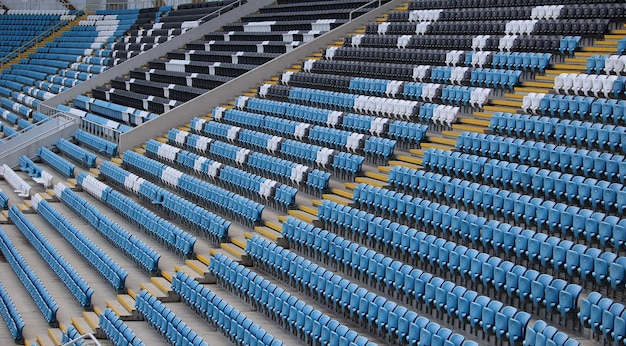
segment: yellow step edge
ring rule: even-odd
[[[379,180],[383,181],[387,181],[388,179],[388,175],[375,172],[365,172],[364,176]]]
[[[429,140],[434,143],[442,144],[450,146],[455,146],[457,142],[456,139],[441,137],[436,137],[432,136],[434,137],[429,137]]]
[[[61,341],[57,335],[55,334],[59,332],[59,329],[55,329],[49,328],[47,332],[48,332],[48,335],[54,344],[55,345],[62,345]],[[56,333],[54,332],[57,331]]]
[[[185,264],[193,270],[198,273],[202,275],[203,275],[208,271],[208,267],[202,262],[198,260],[185,260]]]
[[[427,143],[422,143],[421,146],[423,150],[434,149],[450,150],[453,146],[446,144],[437,143],[433,142],[425,142]]]
[[[235,245],[228,243],[221,243],[221,248],[225,251],[226,251],[232,255],[234,255],[237,259],[241,259],[245,254],[245,251],[239,247]]]
[[[215,256],[220,252],[216,249],[212,249],[214,248],[210,249],[209,248],[209,252],[211,256]]]
[[[506,98],[519,99],[523,99],[524,95],[523,94],[513,93],[506,93],[502,96]]]
[[[353,191],[359,184],[357,183],[347,182],[343,184],[345,185],[344,186],[348,189]]]
[[[387,182],[385,182],[378,180],[365,177],[357,177],[355,180],[355,182],[359,183],[363,183],[365,184],[374,186],[379,188],[383,188],[387,186],[388,185]]]
[[[391,166],[378,166],[377,168],[379,172],[386,174],[389,174],[392,168]]]
[[[124,308],[127,311],[131,311],[135,310],[135,300],[132,296],[128,295],[124,295],[118,294],[117,297],[117,302],[121,304]]]
[[[237,245],[239,247],[244,250],[246,249],[247,243],[245,240],[242,240],[238,238],[232,238],[231,240],[233,244]]]
[[[517,92],[521,92],[532,93],[530,92],[539,93],[548,93],[553,88],[544,88],[530,87],[526,87],[522,86],[520,87],[516,87],[515,90]],[[491,109],[487,108],[491,106],[484,106],[483,109],[485,110],[489,110]]]
[[[415,170],[420,169],[422,164],[421,159],[419,164],[412,164],[407,162],[401,161],[389,161],[390,166],[399,166],[404,167],[409,169],[413,169]]]
[[[455,130],[466,131],[480,133],[484,133],[484,132],[486,128],[483,126],[474,126],[474,125],[459,123],[461,124],[452,124],[452,128]],[[457,137],[459,133],[457,133]]]
[[[399,160],[412,164],[420,164],[422,163],[422,159],[417,157],[404,155],[397,156]]]
[[[244,237],[246,240],[251,239],[255,236],[252,233],[248,232],[244,232]]]
[[[492,112],[477,111],[472,114],[476,117],[479,117],[489,119],[491,118],[493,114]]]
[[[274,241],[278,241],[282,237],[280,233],[268,227],[260,226],[258,226],[254,228],[256,232]]]
[[[205,256],[207,255],[200,254],[196,254],[196,259],[208,266],[210,263],[210,257]],[[168,278],[169,281],[171,281],[171,275],[169,280]],[[161,274],[165,277],[165,275]]]
[[[569,64],[554,64],[550,70],[557,70],[576,71],[585,71],[586,69],[586,65],[584,64],[576,64],[573,63]]]
[[[122,160],[119,158],[113,158],[112,157],[111,162],[115,164],[120,165],[122,164]]]
[[[141,148],[134,148],[133,151],[142,155],[145,153],[145,149]]]
[[[504,112],[515,113],[520,108],[516,107],[512,107],[495,105],[493,106],[485,105],[487,106],[483,106],[483,109],[486,110],[496,112]],[[423,142],[422,145],[423,147]]]
[[[491,121],[487,120],[474,118],[468,117],[462,119],[462,123],[465,124],[476,125],[478,126],[489,127]]]
[[[67,327],[61,322],[59,322],[59,326],[58,328],[64,333],[68,332],[67,331]]]
[[[587,60],[587,58],[579,57],[568,57],[570,58],[565,58],[565,63],[579,63],[586,64]],[[537,75],[536,77],[538,77]]]
[[[349,191],[341,189],[336,188],[332,188],[334,189],[331,189],[331,192],[342,197],[349,198],[347,199],[352,199],[353,195],[353,193]]]
[[[279,215],[278,218],[279,221],[283,223],[287,221],[289,218],[289,216],[285,215]]]
[[[274,221],[265,221],[265,226],[274,230],[278,232],[281,232],[282,230],[282,224],[273,222]]]
[[[323,194],[322,197],[323,199],[331,201],[339,204],[348,205],[353,202],[351,201],[353,200],[332,194]]]
[[[551,82],[553,83],[556,77],[556,75],[538,75],[540,76],[536,76],[535,79],[540,81]]]
[[[497,99],[496,99],[495,99],[490,102],[494,105],[506,106],[513,107],[521,107],[522,103],[520,100]]]
[[[589,47],[584,47],[583,46],[582,51],[588,52],[607,53],[612,53],[616,51],[615,47],[607,47],[591,46],[587,46]]]
[[[156,140],[162,143],[167,143],[168,140],[167,137],[157,137]],[[187,129],[183,130],[186,131],[187,131]]]
[[[315,207],[311,206],[300,206],[299,209],[303,211],[313,215],[317,215],[318,211],[319,210]]]
[[[90,334],[94,332],[88,324],[82,319],[74,317],[72,317],[71,320],[72,323],[76,329],[80,334]]]
[[[314,216],[310,214],[297,210],[289,210],[288,213],[290,215],[297,218],[309,223],[313,223],[316,219],[317,221],[317,216]]]
[[[38,334],[37,336],[36,334],[36,341],[38,346],[48,346],[52,342],[55,344],[53,345],[57,345],[53,340],[49,338],[49,335],[45,335],[43,336]],[[47,336],[48,336],[48,340],[47,340],[43,338]]]
[[[166,293],[171,291],[171,282],[166,279],[162,277],[152,277],[151,276],[150,281],[162,291]]]
[[[97,306],[94,306],[93,308],[94,314],[95,312],[98,316],[102,314],[102,313],[101,309]]]
[[[95,331],[100,328],[99,327],[99,318],[96,314],[95,312],[90,312],[84,311],[82,314],[83,318],[91,328]]]
[[[322,206],[323,200],[315,199],[316,200],[311,200],[312,205],[319,207],[321,204]]]

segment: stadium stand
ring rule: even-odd
[[[538,345],[591,346],[626,343],[626,223],[624,107],[624,4],[616,1],[524,0],[520,1],[428,0],[391,1],[381,8],[363,1],[279,1],[165,55],[74,99],[59,109],[131,135],[167,118],[169,125],[135,148],[86,128],[21,156],[18,170],[4,164],[0,184],[2,205],[0,247],[7,262],[7,285],[20,282],[9,290],[26,322],[6,298],[0,308],[13,340],[55,345],[90,334],[111,344],[364,345]],[[199,27],[198,19],[231,2],[220,1],[160,8],[128,15],[136,22],[123,39],[105,39],[98,48],[111,53],[81,61],[81,73],[98,73],[152,46]],[[248,92],[234,91],[216,107],[202,105],[213,89],[281,55],[286,56],[348,22],[358,28],[259,84],[250,83]],[[32,108],[8,97],[2,104],[17,119],[45,119]],[[178,107],[187,102],[203,106],[205,114],[190,115],[188,122],[176,118]],[[374,11],[373,19],[350,21],[354,11],[358,14]],[[51,268],[33,265],[41,259],[24,255],[38,252]]]

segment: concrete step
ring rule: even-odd
[[[405,163],[416,165],[421,165],[423,161],[423,159],[418,157],[405,155],[400,155],[399,157],[398,155],[398,159]]]
[[[364,174],[366,177],[382,181],[387,181],[388,179],[388,175],[386,174],[382,174],[382,173],[367,171],[369,172],[365,172]]]
[[[179,297],[173,291],[169,290],[169,292],[164,292],[160,287],[151,282],[144,282],[139,284],[140,289],[148,291],[151,295],[155,297],[159,300],[163,302],[174,302],[179,301]]]
[[[587,47],[583,47],[581,50],[584,52],[594,52],[599,54],[602,53],[615,53],[616,51],[616,47],[611,46],[607,47],[597,46],[589,46]]]
[[[518,108],[522,106],[522,101],[518,99],[508,100],[510,99],[495,99],[491,101],[491,105],[505,106]]]
[[[52,337],[48,334],[37,334],[36,337],[36,343],[30,342],[26,345],[49,346],[56,346],[61,345],[60,340],[62,339],[58,339],[59,342],[57,342],[57,339],[52,339]]]
[[[280,222],[266,221],[265,224],[265,226],[275,231],[280,233],[282,230],[282,225]]]
[[[209,271],[207,265],[206,265],[202,262],[198,260],[185,260],[185,264],[196,272],[201,275],[206,275]],[[167,290],[171,290],[170,286],[171,282],[163,282],[163,280],[168,281],[163,278],[154,277],[150,279],[153,281],[161,280],[159,281],[163,284],[167,284]]]
[[[342,197],[344,197],[348,199],[352,199],[353,197],[353,196],[352,192],[341,189],[336,188],[332,188],[334,189],[331,189],[331,192]]]
[[[435,143],[422,143],[421,146],[423,151],[425,151],[432,148],[436,149],[449,150],[453,149],[456,145],[456,141],[454,146],[452,146],[447,144]],[[415,155],[416,153],[412,150],[411,149],[411,153]]]
[[[433,136],[429,136],[429,138],[428,138],[431,142],[445,145],[450,146],[455,146],[457,142],[456,138],[452,138]],[[448,132],[450,131],[445,131],[441,133]]]
[[[366,177],[356,177],[355,182],[359,183],[363,183],[374,186],[379,188],[383,188],[387,186],[388,185],[386,181],[383,181]]]
[[[498,112],[503,112],[516,113],[519,109],[520,111],[520,107],[515,107],[496,105],[485,105],[487,106],[483,106],[483,110],[487,111]],[[544,91],[539,91],[542,92],[546,92],[546,90],[542,90]],[[521,107],[521,102],[520,105]]]
[[[267,238],[272,240],[276,242],[282,239],[281,233],[271,228],[264,226],[258,226],[254,228],[256,232],[266,237]]]
[[[317,215],[318,211],[318,208],[311,206],[300,206],[299,209],[303,211],[312,215]]]
[[[288,214],[299,219],[309,223],[312,223],[318,219],[317,216],[312,215],[306,212],[304,212],[300,210],[289,210]]]
[[[245,255],[246,255],[244,250],[240,247],[234,244],[230,243],[222,243],[220,245],[222,249],[223,250],[230,253],[230,255],[235,257],[236,258],[240,261],[242,260]]]
[[[580,63],[567,63],[563,64],[554,64],[551,69],[546,72],[550,73],[555,70],[570,71],[582,72],[582,71],[586,70],[586,64]]]
[[[182,272],[204,284],[214,283],[215,279],[212,274],[208,273],[210,274],[203,275],[192,269],[189,266],[185,265],[175,265],[174,270],[178,272],[182,271]],[[222,243],[222,245],[227,245],[226,244],[226,243]],[[231,245],[233,244],[228,244]],[[224,248],[223,246],[221,247]]]
[[[352,200],[344,197],[333,194],[323,194],[321,198],[335,202],[339,204],[348,205],[352,203]]]
[[[71,320],[72,324],[81,335],[84,334],[95,334],[95,332],[83,317],[72,317]]]
[[[412,164],[407,162],[401,161],[389,161],[389,165],[388,167],[396,166],[400,166],[405,167],[411,169],[420,169],[422,164],[421,159],[419,164]]]
[[[461,131],[466,131],[480,133],[484,133],[484,132],[486,128],[485,126],[478,126],[462,124],[452,124],[452,128],[455,130]]]
[[[553,87],[547,88],[543,88],[523,86],[515,87],[515,91],[521,93],[532,93],[530,92],[539,93],[545,93],[549,92],[552,88]],[[482,108],[487,109],[488,106],[485,106]]]
[[[484,127],[489,127],[490,123],[490,121],[482,118],[469,117],[465,117],[461,119],[461,123],[466,124]]]

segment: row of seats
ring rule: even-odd
[[[579,149],[528,140],[508,138],[501,136],[465,132],[458,137],[456,148],[459,152],[477,155],[489,158],[495,158],[505,161],[547,169],[575,175],[579,175],[612,181],[618,181],[623,184],[626,173],[626,165],[623,161],[623,156],[583,149]]]
[[[73,137],[81,144],[88,147],[93,150],[96,150],[98,153],[112,157],[116,155],[117,151],[117,144],[85,131],[78,129],[75,133]]]
[[[55,196],[73,211],[84,219],[105,238],[128,255],[132,260],[138,264],[149,273],[154,273],[158,271],[158,263],[161,255],[152,248],[104,215],[93,205],[76,193],[62,183],[57,183],[54,188]]]
[[[49,149],[45,147],[41,147],[37,152],[37,156],[44,162],[53,168],[64,176],[68,178],[74,178],[75,165],[69,162],[57,154],[53,152]]]
[[[119,214],[131,222],[140,229],[158,240],[164,245],[173,249],[176,253],[186,256],[192,254],[196,238],[147,209],[123,194],[114,190],[110,187],[84,172],[81,172],[77,177],[77,182],[80,187],[96,198],[104,203]]]
[[[171,167],[132,151],[126,151],[123,158],[123,162],[134,170],[151,177],[186,194],[203,203],[246,223],[252,225],[260,221],[264,207],[263,205],[194,177],[176,170]],[[205,210],[200,221],[190,215],[195,212],[195,206],[189,205],[185,206],[181,205],[172,209],[176,212],[186,214],[192,222],[196,222],[199,230],[208,230],[210,236],[218,241],[228,236],[227,230],[230,223],[211,212]],[[167,194],[165,189],[154,186],[155,191],[144,196],[153,201],[161,201],[163,207],[170,208],[171,204],[167,199],[176,199],[173,194]],[[148,182],[142,182],[142,186]]]
[[[613,75],[604,75],[577,73],[562,73],[555,77],[553,89],[557,94],[594,96],[598,98],[602,97],[619,99],[625,89],[626,77]]]
[[[520,227],[514,227],[507,223],[494,220],[489,221],[483,217],[416,197],[363,184],[359,184],[352,199],[360,205],[371,210],[384,210],[395,204],[397,210],[406,210],[407,221],[415,225],[423,225],[474,245],[491,250],[496,254],[516,255],[521,258],[525,258],[532,264],[539,264],[546,269],[551,267],[557,272],[565,272],[572,278],[579,277],[583,282],[592,281],[601,287],[608,283],[615,291],[624,286],[626,274],[622,258],[613,253],[601,250],[533,231],[527,232]],[[562,221],[574,224],[579,228],[585,228],[587,219],[599,222],[584,215],[576,214],[576,222],[573,215],[567,214],[564,209],[546,208],[545,214],[556,214],[556,218],[563,214]],[[383,228],[379,231],[375,226],[372,231],[395,234],[395,229],[405,231],[406,229],[383,219],[375,219]],[[405,252],[408,248],[407,239],[393,237],[395,244],[400,240],[400,245],[394,245]],[[466,189],[459,182],[455,181],[461,191]],[[383,202],[382,196],[388,196],[388,202]],[[608,224],[616,228],[621,227],[617,224]],[[382,231],[392,226],[394,230]],[[535,239],[529,242],[529,237]],[[558,221],[553,224],[556,228]],[[411,214],[416,215],[412,219]]]
[[[18,175],[8,165],[4,164],[0,168],[0,173],[6,182],[8,182],[17,194],[21,197],[30,197],[30,192],[31,186]]]
[[[179,317],[155,297],[143,289],[136,297],[135,302],[135,306],[137,310],[159,334],[163,335],[171,345],[188,345],[207,346],[208,344]]]
[[[136,126],[152,119],[158,116],[157,114],[137,108],[119,105],[115,103],[93,98],[87,97],[83,95],[79,95],[72,101],[73,106],[88,112],[92,112],[98,115],[101,115],[111,119]]]
[[[286,249],[260,237],[255,236],[247,242],[246,253],[253,262],[272,272],[287,276],[291,282],[296,282],[299,287],[310,291],[310,296],[316,297],[326,304],[335,308],[336,311],[366,325],[372,330],[376,330],[378,335],[389,341],[395,341],[409,344],[434,342],[440,344],[463,346],[465,338],[461,335],[454,333],[449,329],[427,319],[423,318],[418,322],[418,314],[408,309],[353,283],[297,255]],[[300,271],[292,271],[291,267],[304,269]],[[311,275],[305,275],[305,267]]]
[[[4,191],[0,190],[0,209],[7,209],[9,205],[9,197]]]
[[[109,180],[124,188],[128,192],[134,192],[144,201],[153,205],[160,210],[164,212],[167,216],[179,221],[197,232],[205,233],[212,241],[217,243],[227,237],[230,223],[212,212],[197,205],[192,202],[173,193],[168,190],[125,170],[114,164],[106,162],[101,165],[101,174]],[[150,171],[146,169],[140,169],[142,163],[126,152],[129,156],[123,161],[126,165],[145,174],[149,175]],[[189,182],[191,179],[183,179],[183,182]],[[143,158],[150,160],[139,154],[136,154]],[[175,177],[173,174],[169,177]]]
[[[623,193],[624,188],[621,183],[611,183],[606,181],[559,173],[528,166],[509,163],[474,155],[463,156],[441,151],[433,151],[429,153],[425,166],[432,168],[436,172],[440,172],[465,179],[471,179],[515,192],[524,193],[531,197],[535,197],[575,205],[595,211],[603,211],[608,214],[616,210],[621,213],[624,201]],[[544,202],[540,199],[531,200],[524,195],[522,199],[538,208]],[[533,225],[535,216],[533,212],[532,215],[527,215],[526,221]],[[448,157],[453,158],[454,166],[447,166]],[[483,188],[482,193],[494,193],[498,190],[488,191],[488,187]],[[470,173],[464,169],[471,165]],[[418,173],[419,178],[424,173]],[[420,190],[420,184],[415,189]],[[458,169],[459,166],[464,168]]]
[[[608,124],[596,123],[586,121],[552,118],[548,117],[530,116],[526,114],[499,113],[497,117],[490,119],[490,129],[495,133],[532,139],[539,141],[551,142],[557,144],[566,144],[571,146],[584,147],[601,151],[620,152],[626,152],[622,147],[626,146],[622,141],[626,141],[626,128],[622,126],[616,126]]]
[[[26,173],[36,182],[43,185],[46,188],[50,187],[52,183],[53,176],[44,170],[35,163],[30,159],[23,154],[19,159],[19,164],[22,171]]]
[[[275,181],[228,166],[191,152],[177,148],[167,144],[152,139],[145,143],[147,156],[167,161],[178,165],[188,170],[212,179],[213,180],[217,179],[223,184],[236,188],[238,193],[246,193],[250,196],[266,202],[270,202],[279,207],[288,208],[295,204],[295,197],[298,190],[288,186],[279,184]]]
[[[386,286],[389,291],[394,290],[398,293],[403,293],[420,305],[425,304],[428,310],[436,308],[439,313],[446,312],[449,317],[456,318],[465,326],[469,323],[473,330],[482,330],[484,336],[495,335],[497,339],[507,339],[512,343],[523,338],[526,326],[530,319],[530,314],[505,305],[497,300],[479,296],[477,292],[468,290],[463,286],[423,272],[410,266],[358,245],[319,228],[312,228],[313,237],[308,237],[306,225],[291,217],[283,226],[283,234],[300,249],[313,249],[312,254],[325,261],[332,260],[332,264],[353,268],[353,272],[366,279],[370,285]],[[554,305],[558,304],[558,293],[564,287],[558,286],[544,286],[541,282],[533,281],[539,284],[537,288],[533,287],[530,298],[536,305],[545,305],[544,299]],[[493,263],[489,259],[476,256],[480,263]],[[304,275],[313,271],[302,264]],[[297,258],[295,263],[302,262],[302,258]],[[470,275],[480,277],[480,273]],[[320,278],[323,274],[315,273]],[[576,302],[577,296],[572,301]],[[369,251],[370,255],[364,255]],[[579,292],[583,289],[578,287]],[[525,296],[518,293],[520,297]]]
[[[70,157],[75,161],[79,162],[84,166],[90,168],[96,167],[97,155],[74,144],[67,140],[63,138],[59,138],[56,143],[56,148],[58,148],[61,153]]]
[[[604,73],[607,74],[611,74],[622,75],[625,71],[626,56],[618,55],[612,55],[608,56],[602,55],[596,55],[588,58],[586,64],[586,70],[588,75],[593,73],[600,74]]]
[[[549,345],[570,346],[576,346],[580,345],[580,341],[569,337],[566,333],[560,332],[554,327],[548,325],[544,320],[536,320],[532,328],[527,328],[526,336],[523,341],[523,345],[532,346],[545,346]]]
[[[211,258],[209,269],[222,283],[233,289],[239,296],[256,305],[267,315],[280,321],[280,323],[307,343],[318,344],[330,343],[345,346],[375,346],[376,344],[329,317],[329,316],[300,300],[251,270],[219,253]]]
[[[172,279],[172,290],[175,292],[194,310],[209,321],[232,341],[240,344],[249,345],[258,345],[279,346],[283,343],[258,325],[246,317],[246,315],[234,308],[226,301],[193,278],[182,272],[178,271]]]
[[[596,335],[601,335],[605,341],[613,341],[617,345],[623,342],[626,337],[626,308],[623,303],[604,297],[598,292],[591,292],[586,298],[581,299],[581,310],[578,314],[581,325],[591,329],[592,333]]]
[[[0,250],[22,284],[37,306],[47,323],[53,324],[57,323],[57,312],[59,307],[35,273],[27,263],[14,245],[11,240],[1,228],[0,231]]]
[[[87,308],[91,308],[91,299],[94,291],[89,285],[78,273],[71,265],[46,238],[18,208],[14,205],[9,210],[8,215],[11,220],[50,267],[82,307]]]
[[[290,184],[294,186],[300,186],[303,182],[311,194],[319,194],[327,188],[330,177],[329,173],[277,157],[259,153],[230,144],[177,129],[171,129],[168,133],[168,143],[172,144],[181,145],[222,161],[240,165],[245,165],[256,174],[270,177],[284,184]],[[201,119],[196,118],[191,121],[193,131],[206,134],[204,129],[215,130],[214,125],[204,126],[205,122]],[[340,167],[345,170],[355,169],[354,165],[349,166],[345,165]],[[299,156],[312,155],[312,153],[305,153],[301,151]],[[350,161],[360,167],[359,161]],[[284,156],[291,157],[296,154]],[[295,143],[294,140],[288,143]]]
[[[128,274],[125,270],[91,240],[88,238],[45,200],[39,195],[34,195],[31,200],[33,207],[50,225],[54,227],[81,256],[100,273],[103,278],[116,290],[120,291],[125,289],[125,281]]]
[[[509,300],[518,297],[521,303],[531,301],[535,307],[545,307],[547,312],[559,312],[562,319],[567,320],[571,313],[577,311],[577,301],[583,287],[544,274],[540,279],[538,272],[502,259],[497,256],[488,255],[436,236],[410,228],[353,208],[326,201],[320,208],[318,216],[326,226],[347,232],[346,236],[357,240],[360,235],[372,239],[385,249],[393,249],[421,262],[425,266],[430,266],[445,275],[449,273],[464,279],[470,279],[473,284],[480,283],[486,288],[493,287],[498,293],[506,292]],[[414,272],[411,267],[364,247],[322,230],[296,220],[291,220],[284,224],[283,233],[298,244],[308,246],[317,252],[326,251],[326,256],[343,266],[350,267],[352,272],[364,275],[369,271],[370,280],[397,292],[402,292],[410,298],[429,303],[428,296],[434,294],[433,287],[426,285],[434,277],[430,274],[420,279],[421,271]],[[455,309],[447,309],[449,315],[463,319]],[[321,237],[331,238],[320,246],[318,241]],[[535,256],[534,250],[528,249],[528,258]],[[367,230],[361,229],[362,220],[371,220],[365,223]],[[392,234],[380,234],[387,226]],[[519,245],[520,254],[525,250]],[[437,308],[441,313],[442,305]]]
[[[145,345],[137,335],[129,328],[127,324],[122,321],[109,307],[104,312],[100,313],[99,318],[98,326],[105,334],[110,341],[115,345],[125,345],[140,346]]]
[[[66,112],[81,118],[81,125],[88,128],[95,124],[95,131],[99,132],[104,137],[115,136],[119,136],[119,133],[124,133],[132,129],[133,127],[107,118],[103,116],[88,112],[61,104],[56,107],[61,111]],[[109,148],[114,149],[108,144],[102,143],[98,143],[99,148]],[[117,145],[115,144],[115,149],[117,149]]]
[[[81,336],[80,332],[78,331],[74,325],[69,325],[66,331],[62,333],[62,339],[61,339],[63,343],[67,343],[74,340],[79,339]],[[85,344],[85,340],[76,340],[74,344],[78,346]]]
[[[23,328],[25,327],[25,323],[3,284],[0,282],[0,314],[5,322],[13,340],[17,343],[21,342],[23,337],[22,334]]]
[[[608,123],[612,123],[617,125],[626,123],[624,112],[624,107],[626,103],[622,100],[599,98],[588,96],[561,95],[538,93],[528,93],[522,100],[522,109],[528,113],[564,118],[568,117],[573,120],[578,120]]]

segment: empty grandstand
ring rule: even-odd
[[[0,307],[0,342],[34,345],[320,345],[565,346],[626,345],[626,69],[626,3],[612,0],[266,0],[244,1],[230,0],[136,6],[126,9],[33,10],[11,9],[0,15],[0,28],[14,46],[6,51],[0,76]],[[29,48],[28,35],[39,37]]]

